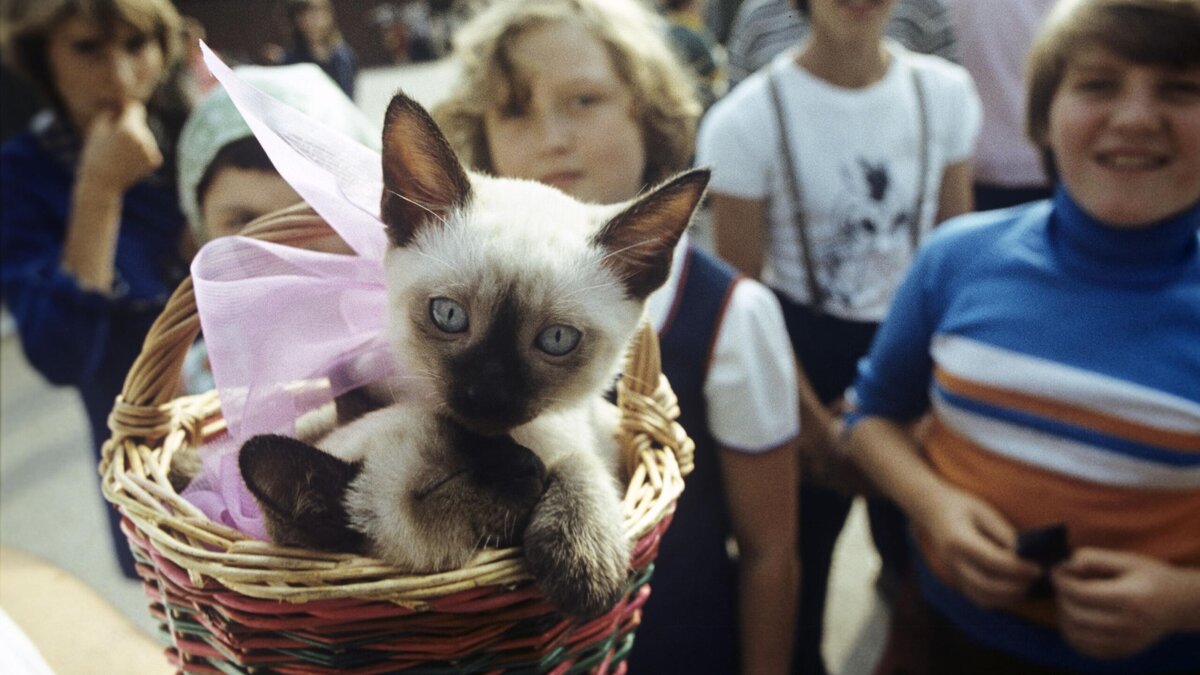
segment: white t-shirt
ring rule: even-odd
[[[796,63],[794,49],[783,53],[716,103],[703,120],[698,138],[697,163],[713,167],[710,191],[742,199],[766,200],[768,225],[763,280],[799,303],[810,304],[802,251],[793,215],[792,192],[783,163],[779,125],[768,86],[768,72],[776,72],[796,174],[800,183],[817,280],[826,295],[825,311],[846,320],[882,321],[894,290],[913,255],[909,222],[913,219],[919,172],[919,108],[912,81],[912,69],[916,69],[925,100],[928,138],[926,178],[919,227],[922,234],[934,227],[944,167],[970,157],[982,121],[979,99],[969,74],[961,67],[938,57],[914,53],[889,40],[885,42],[892,58],[884,78],[864,88],[842,89],[814,76]]]
[[[800,428],[798,394],[794,357],[778,301],[770,290],[754,280],[742,279],[736,284],[718,329],[713,356],[704,384],[709,429],[718,443],[732,450],[754,453],[773,448],[796,437]],[[647,299],[646,312],[656,331],[661,331],[675,301],[688,242],[686,235],[677,248],[668,281]]]

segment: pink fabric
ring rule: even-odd
[[[269,540],[260,508],[242,480],[238,463],[238,452],[241,444],[226,435],[204,446],[202,454],[203,465],[200,473],[181,495],[202,511],[212,521],[232,528],[257,539]]]
[[[216,238],[204,247],[192,266],[198,309],[222,409],[232,436],[240,441],[261,433],[292,434],[296,417],[349,390],[397,372],[382,334],[387,309],[381,264],[363,257],[316,252],[239,237]]]
[[[229,94],[284,179],[337,231],[358,255],[349,256],[305,250],[238,237],[219,238],[206,244],[193,262],[192,271],[198,312],[225,418],[234,438],[240,441],[259,433],[292,433],[297,416],[345,391],[399,372],[381,335],[387,309],[382,259],[388,243],[377,213],[382,187],[380,155],[333,129],[326,127],[241,81],[202,43],[208,66]]]
[[[258,507],[246,490],[237,465],[237,451],[247,438],[262,433],[294,434],[296,417],[331,400],[333,396],[400,372],[382,334],[387,306],[382,260],[388,244],[377,210],[382,188],[380,155],[244,83],[202,43],[206,63],[227,91],[284,179],[335,229],[357,254],[352,256],[311,251],[239,237],[217,238],[203,247],[192,266],[197,308],[230,438],[226,444],[204,449],[204,471],[183,495],[214,520],[265,539]]]

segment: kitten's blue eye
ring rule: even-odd
[[[430,316],[434,324],[441,330],[448,333],[459,333],[465,331],[469,325],[467,312],[460,304],[447,298],[435,298],[430,301]]]
[[[542,351],[552,356],[562,356],[568,354],[578,345],[581,335],[580,331],[570,326],[562,325],[553,325],[543,330],[536,338],[536,346]]]

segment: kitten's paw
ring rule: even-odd
[[[536,509],[524,536],[526,557],[539,587],[547,598],[565,613],[582,618],[590,618],[610,610],[621,597],[626,584],[629,552],[621,530],[619,504],[607,495],[564,489],[564,481],[553,481]]]

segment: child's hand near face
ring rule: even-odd
[[[145,106],[139,102],[128,102],[121,110],[98,114],[88,129],[86,134],[80,162],[80,177],[97,185],[101,185],[116,193],[123,193],[163,164],[163,157],[157,142],[149,128]]]
[[[917,520],[929,536],[937,559],[943,561],[952,578],[951,582],[979,606],[991,608],[1004,607],[1022,599],[1040,573],[1037,566],[1018,557],[1016,553],[1017,531],[1000,513],[986,503],[967,493],[949,487],[932,501],[925,517]]]
[[[1067,642],[1084,654],[1098,658],[1116,658],[1131,655],[1148,647],[1167,634],[1179,630],[1186,612],[1196,612],[1195,597],[1184,591],[1189,586],[1196,587],[1195,579],[1189,579],[1189,573],[1159,560],[1137,554],[1096,548],[1083,548],[1076,551],[1067,562],[1055,568],[1051,576],[1056,592],[1059,625]]]

